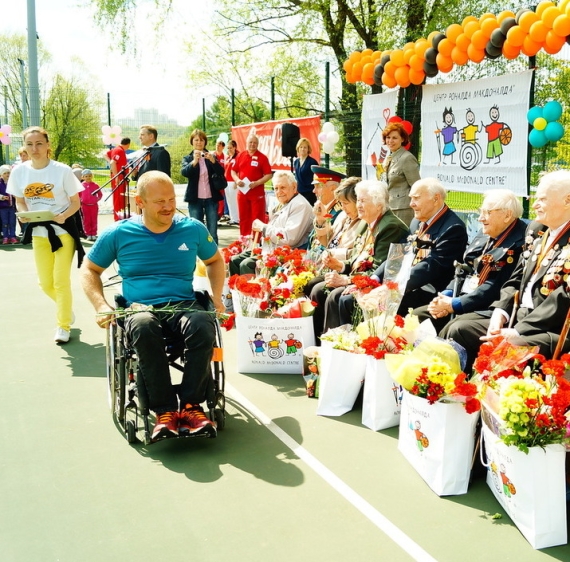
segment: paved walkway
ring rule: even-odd
[[[235,331],[224,334],[229,387],[227,427],[216,440],[172,440],[149,446],[130,446],[112,421],[108,406],[105,373],[104,332],[95,325],[92,308],[79,288],[77,270],[73,270],[76,320],[70,344],[58,346],[52,342],[54,308],[37,286],[31,248],[18,246],[0,247],[0,285],[2,289],[2,317],[0,371],[0,562],[173,562],[204,559],[240,562],[292,561],[310,562],[439,560],[506,561],[570,560],[570,546],[534,551],[506,516],[494,521],[490,517],[501,510],[480,476],[465,496],[440,498],[433,493],[397,451],[397,428],[375,433],[360,424],[360,407],[340,418],[316,417],[316,401],[306,398],[300,375],[245,375],[235,372]],[[236,236],[237,228],[222,228],[221,239],[225,244]]]

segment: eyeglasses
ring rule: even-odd
[[[481,208],[477,211],[480,216],[490,216],[491,213],[497,211],[504,210],[502,209],[497,209],[499,208],[491,209],[485,209]]]

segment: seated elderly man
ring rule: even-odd
[[[278,203],[270,213],[269,223],[265,224],[258,219],[253,221],[252,230],[260,233],[263,237],[268,238],[277,246],[283,246],[287,245],[293,248],[306,248],[308,237],[313,225],[313,215],[312,208],[305,198],[297,193],[295,176],[290,172],[281,171],[275,173],[273,177],[273,186]],[[251,251],[247,251],[233,257],[230,261],[229,266],[230,274],[255,273],[256,258],[252,256]]]
[[[482,341],[491,340],[499,336],[519,343],[521,338],[529,344],[541,344],[541,352],[548,352],[554,339],[553,334],[559,333],[568,307],[565,292],[570,271],[570,171],[560,170],[545,175],[540,179],[533,208],[538,222],[531,223],[528,228],[525,247],[512,275],[502,288],[499,297],[491,306],[492,312],[491,316],[477,312],[462,315],[449,323],[444,332],[467,350],[467,373],[475,359]]]
[[[414,212],[414,218],[410,225],[410,230],[414,233],[411,237],[414,255],[409,279],[397,314],[405,315],[409,308],[415,308],[427,304],[437,296],[437,292],[445,288],[454,275],[454,262],[461,260],[467,244],[467,233],[463,221],[445,204],[446,192],[442,184],[435,178],[425,178],[415,182],[410,191],[411,207]],[[356,299],[351,295],[344,295],[339,302],[339,311],[341,324],[351,322]],[[374,278],[382,282],[384,275],[385,263],[374,272]]]
[[[485,192],[478,219],[482,226],[481,230],[468,247],[463,257],[463,263],[468,274],[459,275],[448,285],[447,289],[434,298],[428,305],[415,309],[414,313],[422,320],[429,318],[439,333],[454,316],[475,311],[487,311],[492,302],[498,298],[502,285],[507,281],[514,270],[524,244],[526,225],[520,218],[523,211],[522,204],[512,191],[505,189],[493,189]]]
[[[211,371],[211,362],[215,340],[215,320],[213,314],[204,310],[195,299],[193,288],[193,276],[198,256],[206,266],[212,289],[214,307],[221,313],[224,309],[221,298],[225,274],[224,260],[206,227],[199,221],[176,214],[176,196],[172,180],[162,171],[148,171],[138,179],[136,203],[143,213],[128,220],[116,222],[102,233],[83,262],[81,273],[83,289],[97,312],[96,321],[101,328],[113,321],[114,308],[104,296],[101,274],[116,260],[122,280],[123,295],[128,304],[139,303],[152,306],[152,310],[133,313],[125,318],[123,327],[136,352],[141,373],[136,382],[147,392],[149,408],[156,413],[156,424],[152,433],[153,440],[186,435],[216,436],[216,424],[207,418],[200,404],[205,400]],[[184,370],[178,396],[172,384],[164,341],[164,333],[179,336],[184,342]],[[173,306],[179,309],[175,312],[171,311]]]
[[[310,293],[311,299],[318,303],[313,317],[314,330],[317,341],[323,331],[340,325],[338,302],[346,288],[351,284],[352,275],[368,275],[387,259],[390,244],[404,240],[409,233],[407,226],[388,208],[388,191],[385,182],[374,180],[366,180],[358,183],[355,188],[357,197],[356,210],[363,224],[360,228],[361,233],[356,239],[347,259],[342,261],[330,255],[323,259],[323,264],[332,271],[325,274],[324,281],[314,285]]]

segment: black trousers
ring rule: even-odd
[[[211,373],[211,362],[215,340],[215,322],[213,313],[207,312],[195,301],[187,301],[179,304],[181,308],[192,309],[174,313],[157,310],[150,312],[139,312],[128,316],[125,322],[125,331],[137,354],[142,381],[148,402],[149,408],[157,413],[172,411],[178,411],[178,398],[183,407],[187,404],[201,404],[205,399]],[[184,369],[178,397],[172,383],[166,351],[164,337],[180,337],[184,344]]]

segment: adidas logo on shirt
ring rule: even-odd
[[[178,247],[178,250],[183,251],[189,251],[189,248],[185,245],[187,244],[183,243]]]

